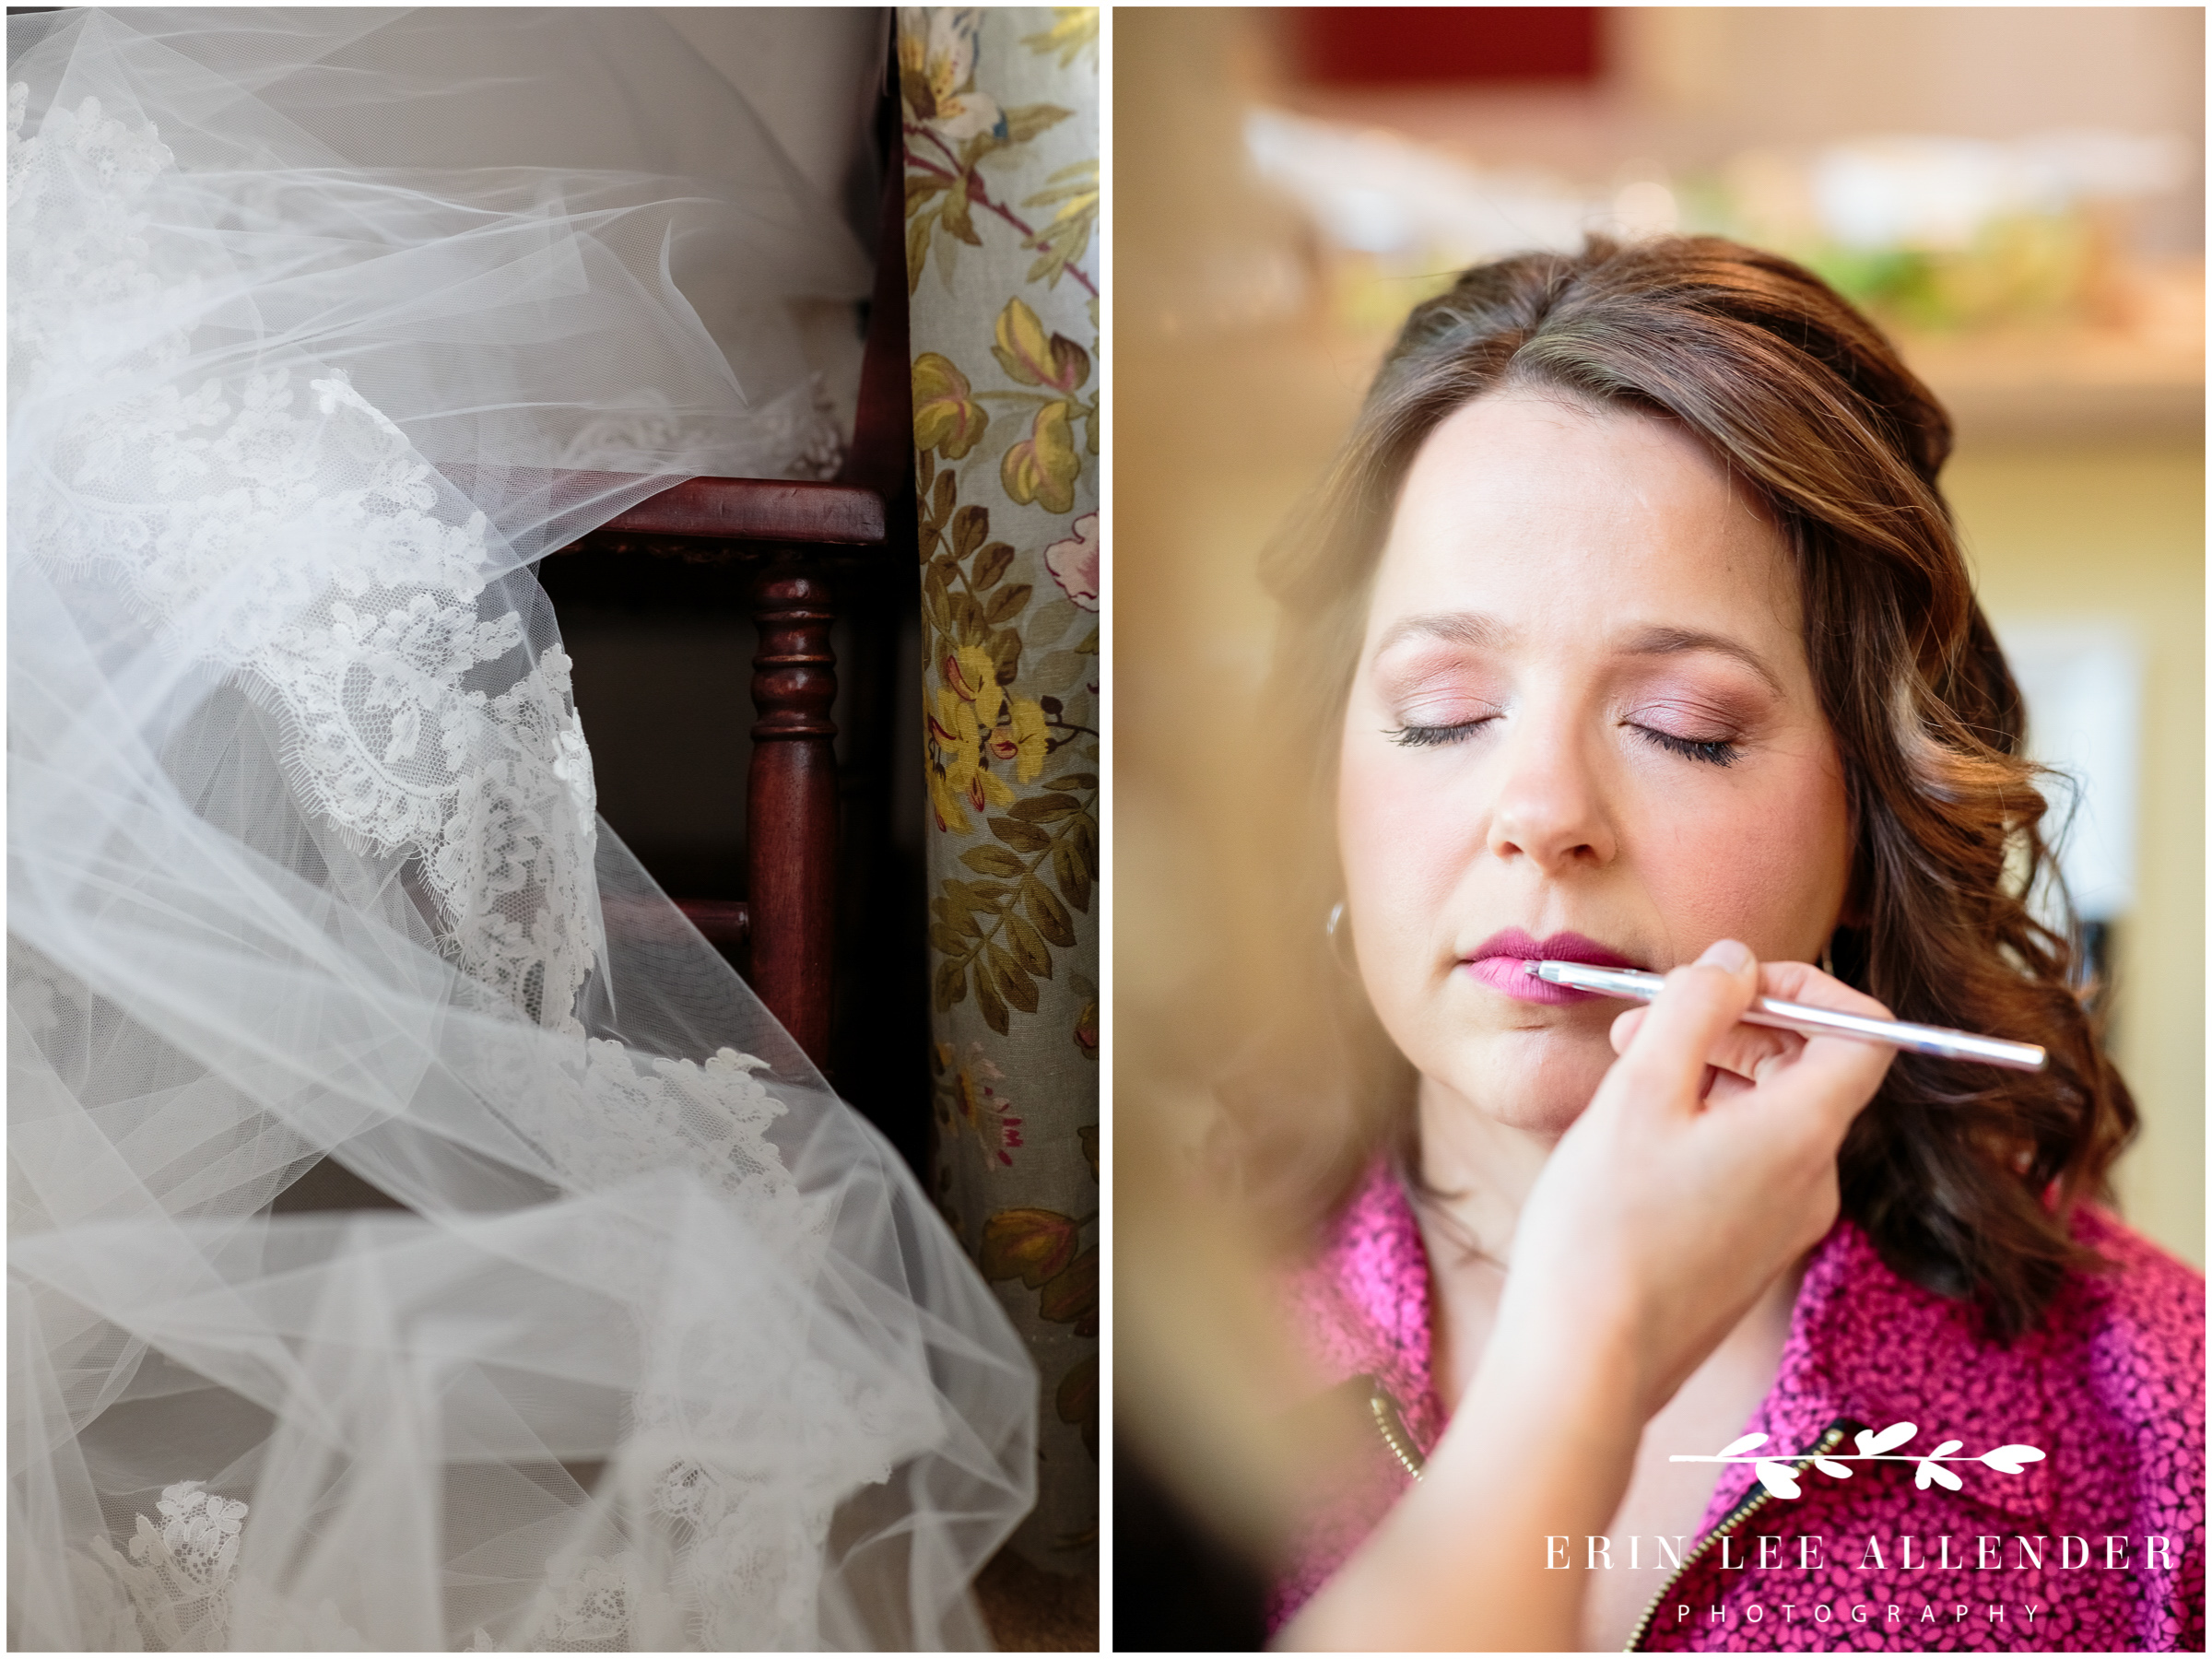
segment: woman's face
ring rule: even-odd
[[[1745,941],[1761,959],[1817,960],[1845,900],[1851,841],[1843,771],[1801,644],[1799,599],[1783,534],[1693,437],[1655,417],[1507,392],[1465,406],[1434,429],[1409,469],[1381,558],[1342,737],[1337,823],[1359,969],[1381,1021],[1426,1081],[1504,1124],[1556,1135],[1581,1112],[1613,1058],[1606,1030],[1627,1005],[1543,983],[1520,971],[1523,957],[1553,956],[1664,971],[1724,936]]]

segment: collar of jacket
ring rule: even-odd
[[[1903,1280],[1882,1262],[1871,1241],[1855,1224],[1841,1218],[1813,1253],[1798,1294],[1774,1383],[1746,1431],[1764,1431],[1782,1453],[1809,1448],[1830,1422],[1849,1418],[1880,1430],[1900,1422],[1916,1425],[1916,1434],[1890,1451],[1900,1455],[1934,1452],[1944,1441],[1962,1441],[1953,1456],[1972,1459],[2002,1446],[2026,1444],[2047,1453],[2015,1475],[1971,1464],[1942,1465],[1965,1478],[1960,1497],[2025,1521],[2048,1517],[2052,1500],[2041,1327],[2002,1347],[1981,1335],[1979,1310]],[[1748,1465],[1727,1465],[1705,1522],[1708,1525],[1749,1489],[1756,1477]]]
[[[1903,1280],[1888,1267],[1857,1225],[1841,1218],[1811,1253],[1773,1384],[1743,1432],[1764,1432],[1776,1457],[1809,1451],[1830,1423],[1845,1418],[1878,1430],[1909,1421],[1918,1431],[1892,1453],[1932,1453],[1945,1440],[1963,1442],[1954,1456],[1971,1459],[2001,1446],[2025,1443],[2049,1453],[2041,1328],[2003,1348],[1981,1337],[1977,1310]],[[1291,1299],[1332,1382],[1371,1372],[1397,1402],[1411,1437],[1424,1457],[1431,1452],[1448,1417],[1432,1383],[1430,1271],[1417,1219],[1400,1182],[1385,1164],[1377,1164],[1337,1221],[1321,1255],[1291,1282]],[[2048,1456],[2011,1475],[1973,1464],[1946,1464],[1965,1479],[1960,1497],[2025,1521],[2049,1517],[2053,1505]],[[1725,1465],[1700,1530],[1711,1530],[1756,1484],[1752,1464]]]

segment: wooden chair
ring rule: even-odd
[[[848,769],[841,781],[830,711],[839,688],[830,640],[842,595],[865,588],[879,602],[847,613],[880,621],[883,597],[900,581],[912,591],[914,574],[898,549],[911,548],[912,463],[903,189],[895,69],[880,124],[885,163],[877,276],[868,320],[854,436],[840,475],[830,483],[700,477],[642,502],[564,550],[744,564],[749,574],[749,607],[759,636],[750,687],[756,712],[747,806],[747,897],[741,901],[677,898],[679,907],[712,942],[742,947],[754,990],[817,1064],[830,1069],[841,863],[841,801],[879,793],[888,763],[881,719],[849,735]],[[856,871],[864,861],[849,855],[841,867]]]

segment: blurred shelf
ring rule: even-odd
[[[1962,445],[2202,441],[2206,389],[2202,335],[2193,344],[2114,331],[2081,329],[2014,336],[1900,337],[1906,359],[1950,410]]]

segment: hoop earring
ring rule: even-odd
[[[1356,969],[1347,958],[1346,946],[1350,931],[1347,922],[1347,904],[1339,900],[1331,908],[1324,925],[1324,933],[1329,942],[1330,951],[1340,971],[1356,977]]]
[[[1830,940],[1823,944],[1818,965],[1820,971],[1830,978],[1834,978],[1834,969],[1832,958],[1832,935]]]

